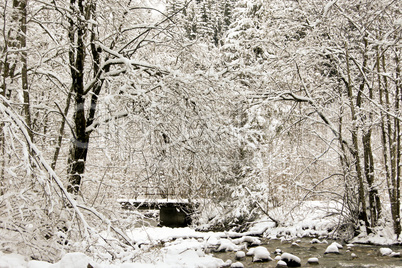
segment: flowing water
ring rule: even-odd
[[[312,239],[303,238],[297,242],[297,246],[288,241],[282,242],[279,240],[270,240],[264,241],[262,246],[266,247],[271,254],[271,258],[275,258],[274,250],[279,249],[285,252],[295,255],[301,259],[301,267],[402,267],[402,258],[383,256],[379,253],[382,246],[364,245],[354,244],[350,249],[345,245],[339,250],[340,254],[324,254],[325,250],[332,241],[328,241],[328,244],[324,243],[314,244],[311,243]],[[275,260],[267,262],[252,263],[252,257],[247,256],[241,261],[245,267],[259,268],[266,267],[276,267],[277,263]],[[235,258],[235,252],[228,252],[220,253],[214,253],[215,257],[220,258],[225,261],[230,259],[234,262],[238,262]],[[308,264],[307,262],[309,258],[318,258],[320,264]],[[402,246],[391,246],[390,248],[397,253],[402,251]],[[352,257],[353,252],[357,257]]]

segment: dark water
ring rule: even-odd
[[[340,254],[324,254],[326,248],[334,241],[328,241],[328,244],[323,243],[319,244],[311,244],[312,239],[304,238],[297,242],[297,246],[292,244],[293,241],[288,241],[282,242],[279,240],[271,240],[263,241],[263,246],[265,246],[271,254],[271,258],[275,258],[274,250],[279,249],[285,252],[295,255],[301,259],[302,267],[402,267],[402,258],[383,256],[379,253],[382,246],[363,245],[355,244],[350,249],[344,244],[342,249],[339,250]],[[275,260],[261,263],[252,263],[252,257],[246,255],[246,259],[240,260],[245,267],[259,268],[266,267],[276,267],[277,263]],[[236,263],[235,252],[227,252],[223,253],[214,253],[215,257],[223,259],[225,261],[229,259]],[[308,264],[307,260],[314,257],[319,259],[319,264]],[[402,247],[398,246],[391,246],[390,248],[397,253],[402,251]],[[357,257],[352,257],[353,252]]]

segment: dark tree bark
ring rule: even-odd
[[[83,20],[84,16],[84,7],[85,1],[81,0],[70,0],[70,9],[71,13],[69,19],[69,33],[68,33],[70,44],[69,57],[71,77],[72,79],[72,90],[74,97],[75,103],[73,120],[75,125],[72,144],[70,150],[68,162],[68,175],[69,183],[67,190],[71,193],[78,194],[81,182],[85,169],[85,163],[87,155],[89,138],[86,132],[85,101],[84,82],[85,45],[84,40],[86,32],[86,26]]]
[[[31,119],[30,104],[30,98],[28,80],[28,76],[27,43],[26,37],[27,35],[27,9],[26,11],[27,4],[27,0],[23,0],[19,1],[14,0],[14,4],[15,4],[18,10],[19,16],[19,24],[20,32],[18,36],[19,43],[22,51],[21,50],[20,58],[22,66],[21,67],[21,77],[24,105],[23,103],[24,110],[25,122],[27,126],[27,130],[32,142],[33,140],[33,136]]]
[[[367,130],[363,129],[362,139],[363,149],[364,176],[366,179],[368,186],[368,194],[370,217],[371,228],[376,227],[378,219],[381,212],[381,207],[380,198],[374,184],[374,164],[372,148],[371,144],[372,134],[372,119],[373,115],[371,111],[368,111],[368,125],[366,122]],[[363,72],[362,76],[363,75],[368,72],[367,67],[368,57],[367,53],[368,43],[367,37],[364,37],[363,42],[364,42],[363,61],[361,71]],[[362,96],[365,89],[366,82],[363,78],[363,80],[360,84],[359,89],[357,100],[357,106],[361,111],[362,107]],[[372,87],[368,86],[369,94],[368,94],[370,99],[373,99],[373,92]]]

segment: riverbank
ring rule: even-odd
[[[383,267],[399,267],[400,259],[387,256],[380,256],[379,250],[382,246],[373,246],[369,247],[357,244],[395,245],[400,242],[392,233],[392,227],[384,223],[375,235],[366,235],[363,229],[358,236],[346,242],[341,239],[336,240],[345,247],[340,251],[340,257],[324,254],[326,248],[333,240],[335,231],[342,227],[339,216],[339,209],[336,204],[317,202],[305,202],[303,205],[285,210],[280,208],[270,211],[272,217],[276,217],[282,224],[276,227],[274,222],[264,217],[253,223],[247,232],[242,233],[232,232],[213,232],[197,231],[195,227],[175,228],[148,226],[135,227],[126,231],[128,238],[136,245],[136,249],[128,250],[115,244],[112,253],[108,246],[116,241],[111,232],[103,232],[90,244],[74,244],[66,248],[66,252],[58,263],[53,264],[38,260],[29,260],[29,256],[22,256],[11,250],[0,253],[0,267],[56,268],[69,267],[119,268],[146,267],[158,268],[162,267],[177,268],[206,267],[210,268],[221,267],[228,267],[236,262],[242,262],[244,267],[250,267],[251,262],[253,267],[276,267],[278,260],[274,260],[276,248],[293,254],[301,259],[302,265],[306,267],[309,258],[317,258],[321,263],[321,267],[327,267],[325,263],[347,263],[354,264],[359,263],[358,257],[362,259],[360,263],[370,265],[376,261],[381,262]],[[249,249],[258,246],[263,246],[270,252],[272,261],[261,266],[257,263],[252,263],[252,255],[242,260],[236,260],[236,252],[242,252],[247,253]],[[86,248],[85,252],[71,252],[73,248]],[[392,245],[392,250],[399,254],[400,247]],[[357,246],[349,249],[347,244]],[[373,256],[372,260],[366,256]]]

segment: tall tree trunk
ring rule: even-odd
[[[394,123],[395,151],[395,166],[396,170],[395,173],[395,177],[393,177],[393,185],[394,197],[391,203],[391,207],[393,216],[394,224],[394,230],[395,234],[399,237],[401,230],[400,207],[400,186],[401,164],[401,140],[400,121],[398,117],[394,117]],[[401,73],[399,56],[399,49],[395,47],[395,53],[394,57],[396,66],[395,93],[395,115],[400,111],[400,103],[402,95],[402,88],[400,84]]]
[[[371,144],[372,132],[372,118],[373,116],[371,110],[368,113],[368,118],[366,118],[365,123],[367,130],[363,129],[362,139],[363,149],[364,176],[365,176],[368,186],[369,209],[370,213],[371,227],[375,227],[377,224],[378,218],[381,211],[381,207],[380,198],[374,184],[374,164],[372,148]],[[367,53],[368,41],[366,35],[363,40],[364,44],[362,71],[363,73],[367,73],[367,67],[368,57]],[[362,107],[362,96],[365,89],[366,80],[365,82],[364,78],[360,85],[356,104],[360,111]],[[371,87],[368,87],[369,93],[369,98],[373,100],[373,91]]]
[[[359,203],[356,203],[356,198],[353,186],[354,182],[351,178],[350,171],[351,166],[347,151],[345,147],[343,135],[343,127],[344,121],[343,123],[344,111],[344,105],[339,105],[339,123],[338,128],[339,138],[339,142],[341,153],[339,153],[340,163],[342,167],[344,178],[344,191],[343,202],[347,207],[350,212],[350,216],[353,221],[358,217],[358,213]],[[338,93],[341,97],[343,93],[341,88]]]
[[[86,30],[84,20],[84,0],[70,0],[70,10],[71,12],[69,20],[69,36],[70,46],[69,55],[70,69],[72,80],[72,91],[75,96],[75,110],[73,118],[74,124],[75,124],[73,141],[70,150],[68,161],[68,175],[69,183],[67,190],[71,193],[78,194],[85,169],[86,158],[88,149],[89,135],[88,137],[86,130],[85,103],[84,80],[85,46],[84,41]]]
[[[75,126],[74,131],[74,139],[70,149],[68,164],[69,187],[67,188],[70,193],[78,194],[85,168],[91,131],[87,131],[87,127],[94,124],[99,94],[100,94],[103,85],[103,81],[100,77],[100,72],[109,71],[110,66],[106,67],[104,71],[100,69],[101,59],[101,49],[96,46],[95,42],[97,41],[96,30],[96,25],[92,23],[92,28],[88,31],[86,20],[91,19],[96,20],[95,11],[96,13],[96,1],[70,0],[70,7],[71,13],[76,15],[75,20],[70,18],[69,40],[70,44],[69,58],[71,67],[72,87],[71,91],[74,95],[75,106],[74,118],[73,116]],[[89,111],[87,114],[85,109],[86,93],[84,87],[84,80],[86,49],[85,38],[88,34],[90,31],[89,39],[92,58],[92,64],[93,78],[97,80],[91,88],[91,94]]]
[[[33,140],[33,136],[31,119],[30,104],[30,97],[29,90],[28,79],[27,44],[26,40],[27,32],[27,27],[26,23],[27,11],[26,9],[27,5],[27,0],[23,0],[19,1],[14,0],[14,3],[18,5],[17,7],[19,12],[20,19],[19,20],[19,24],[20,32],[18,36],[19,41],[21,50],[20,60],[22,65],[21,72],[21,78],[23,94],[24,106],[23,104],[24,110],[24,115],[28,133],[32,142]]]
[[[395,138],[399,139],[400,133],[400,125],[399,120],[394,119],[394,124],[393,126],[390,114],[391,110],[390,96],[388,79],[387,76],[381,76],[380,73],[387,73],[385,55],[380,56],[380,52],[377,50],[377,67],[379,91],[379,98],[381,106],[385,107],[386,113],[381,110],[381,133],[384,165],[389,199],[391,206],[391,211],[394,233],[399,237],[401,232],[400,211],[400,186],[399,175],[400,171],[398,166],[400,161],[399,153],[400,147],[400,140],[395,140]],[[400,92],[395,98],[396,98],[395,108],[400,106],[399,105]],[[399,66],[399,61],[397,56],[397,66]],[[399,67],[397,67],[397,71],[400,73]],[[395,157],[397,153],[399,157]],[[401,87],[397,85],[397,88]]]
[[[31,120],[30,104],[28,79],[27,42],[26,38],[27,34],[27,0],[13,0],[12,5],[11,26],[5,38],[5,44],[2,52],[4,55],[0,69],[2,79],[0,87],[2,96],[8,99],[10,99],[12,91],[9,85],[14,81],[17,68],[21,63],[21,88],[23,92],[23,107],[25,122],[29,136],[33,141],[33,136]],[[0,147],[1,155],[4,156],[6,152],[5,149],[5,143],[4,124],[3,121],[0,125]],[[3,185],[4,171],[7,164],[5,159],[3,156],[1,161],[0,184],[0,189]],[[6,21],[4,21],[4,30],[6,27]],[[4,193],[0,190],[0,195]]]
[[[360,208],[359,213],[359,219],[363,221],[367,228],[367,232],[370,233],[371,231],[366,209],[366,202],[363,175],[360,158],[359,149],[358,135],[357,122],[358,118],[356,112],[356,108],[354,103],[354,99],[351,81],[350,65],[349,52],[347,43],[345,43],[346,55],[347,77],[347,91],[351,112],[352,121],[353,125],[351,130],[353,149],[352,153],[353,155],[357,178],[358,184],[358,188]],[[357,106],[359,106],[359,98],[357,98]]]

